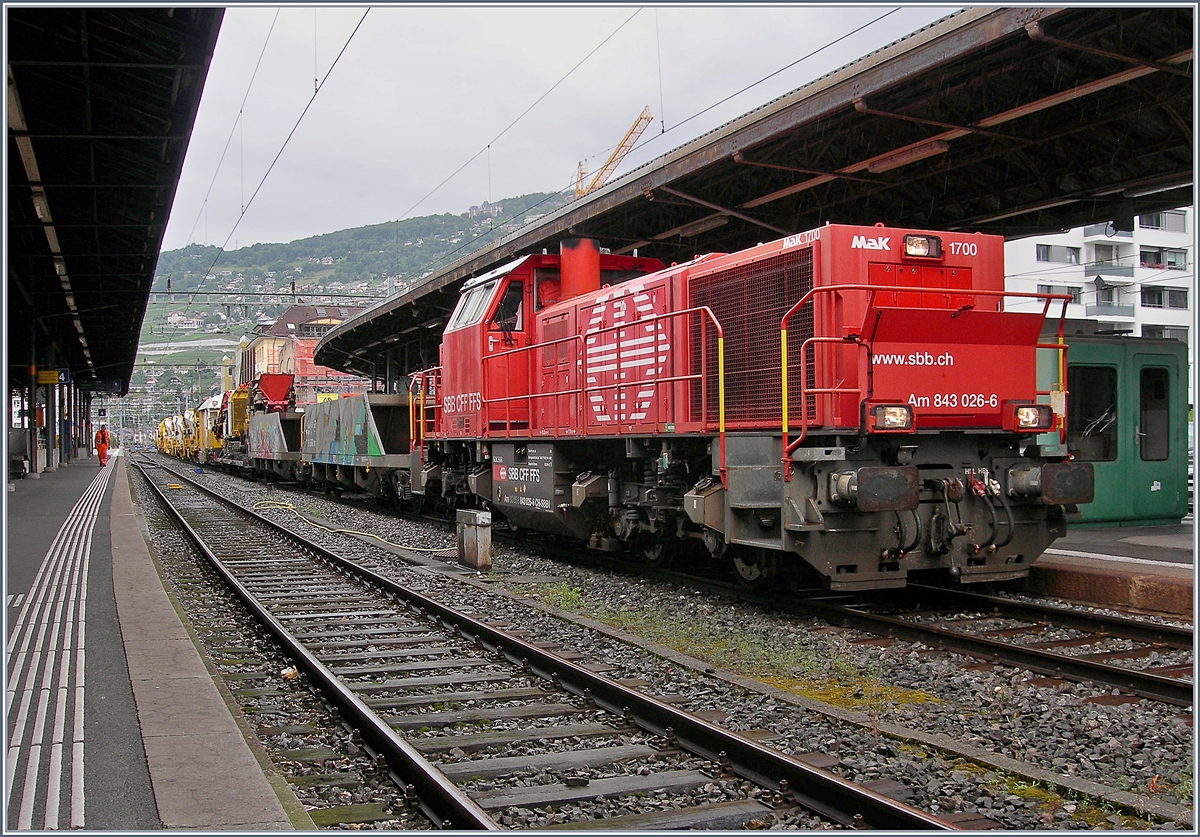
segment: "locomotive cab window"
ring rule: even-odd
[[[494,280],[464,291],[450,320],[447,331],[453,330],[477,323],[481,320],[486,304],[497,284]]]
[[[539,311],[543,308],[558,302],[561,293],[560,274],[559,270],[552,270],[545,268],[536,268],[534,272],[534,308]]]
[[[490,330],[508,333],[524,330],[523,319],[524,285],[523,281],[512,281],[508,285],[500,299],[490,323]]]

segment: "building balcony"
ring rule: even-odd
[[[1132,231],[1112,231],[1110,223],[1089,225],[1084,227],[1084,238],[1098,236],[1108,238],[1115,238],[1132,239],[1133,236]]]
[[[1090,274],[1094,273],[1107,278],[1112,277],[1118,277],[1133,278],[1135,267],[1131,264],[1126,265],[1113,263],[1098,263],[1089,266],[1087,272]]]
[[[1098,317],[1112,317],[1133,318],[1135,315],[1135,305],[1107,304],[1095,304],[1085,306],[1085,314],[1087,318]]]

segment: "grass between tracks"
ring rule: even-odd
[[[580,614],[729,670],[796,694],[841,707],[862,711],[876,720],[895,706],[939,701],[926,692],[903,689],[882,682],[882,666],[857,653],[837,635],[816,635],[804,645],[787,635],[715,624],[702,613],[671,612],[642,609],[615,609],[585,600],[580,589],[561,582],[553,585],[530,585],[528,593],[556,608]]]
[[[884,666],[834,634],[807,634],[804,643],[797,643],[795,634],[751,630],[718,625],[703,612],[691,612],[685,607],[669,612],[664,610],[612,608],[586,599],[580,588],[562,582],[551,585],[527,585],[525,593],[555,608],[581,615],[720,667],[798,695],[866,714],[877,737],[881,720],[900,705],[941,702],[930,693],[891,686],[883,681]],[[1014,796],[1034,804],[1048,827],[1055,822],[1056,812],[1065,811],[1072,819],[1093,828],[1146,829],[1146,820],[1125,815],[1107,802],[1059,792],[1058,788],[1000,773],[960,759],[948,764],[949,769],[976,773],[992,794]],[[1189,775],[1174,790],[1181,800],[1191,798],[1192,780]]]

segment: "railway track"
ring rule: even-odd
[[[489,623],[485,614],[463,614],[289,533],[189,482],[183,474],[136,463],[146,480],[214,568],[361,736],[374,758],[401,785],[433,825],[458,829],[495,830],[502,812],[529,808],[563,810],[562,827],[580,827],[581,804],[600,796],[621,798],[629,814],[602,822],[605,829],[730,828],[799,806],[843,827],[944,830],[983,824],[954,822],[917,810],[868,786],[859,785],[684,711],[601,674],[604,664],[528,641],[518,627]],[[673,808],[673,796],[700,787],[707,789],[703,803]]]
[[[992,663],[1021,667],[1047,677],[1103,684],[1122,690],[1113,700],[1146,698],[1188,708],[1193,704],[1194,640],[1192,628],[1099,613],[1093,613],[1040,602],[1029,602],[961,590],[910,585],[905,603],[833,605],[824,615],[836,623],[964,654]],[[819,603],[814,606],[824,610],[828,605]]]
[[[576,549],[580,562],[621,569],[634,575],[675,582],[745,602],[801,616],[815,616],[839,628],[871,633],[885,641],[903,640],[975,658],[985,665],[1006,665],[1044,676],[1046,686],[1056,679],[1112,687],[1121,693],[1108,698],[1108,703],[1148,699],[1183,707],[1193,706],[1194,640],[1192,628],[958,589],[910,583],[903,591],[890,590],[885,594],[833,594],[819,590],[783,596],[706,576],[652,565],[612,553],[587,555]]]
[[[635,576],[672,580],[751,603],[806,616],[816,616],[836,626],[873,634],[885,640],[903,640],[975,658],[983,665],[1007,665],[1040,675],[1046,685],[1062,680],[1108,686],[1120,692],[1103,699],[1111,703],[1147,699],[1184,707],[1193,706],[1194,648],[1192,629],[1048,604],[976,593],[966,589],[909,584],[905,591],[888,591],[886,597],[843,595],[814,590],[805,596],[776,596],[767,591],[639,560],[621,553],[600,553],[571,544],[555,543],[555,557],[629,572]],[[426,523],[446,525],[443,519],[422,516]]]

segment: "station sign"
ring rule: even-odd
[[[82,391],[89,392],[93,392],[110,393],[120,395],[122,387],[122,381],[118,379],[101,379],[97,380],[85,380],[80,382],[79,387]]]
[[[66,384],[70,383],[70,371],[66,367],[52,370],[37,370],[37,385],[49,385]]]

